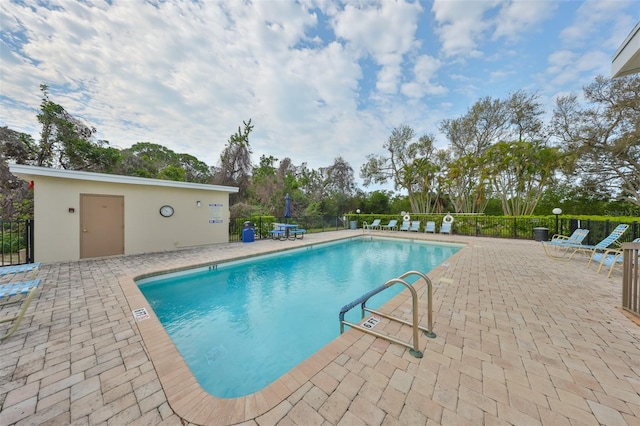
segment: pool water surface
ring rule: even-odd
[[[341,307],[381,284],[410,270],[416,270],[425,274],[457,252],[463,246],[451,244],[435,244],[408,240],[377,238],[357,238],[344,241],[317,245],[244,260],[219,264],[214,269],[202,268],[138,280],[139,287],[203,389],[216,397],[233,398],[257,392],[274,381],[338,336],[340,330],[338,316]],[[369,300],[366,306],[378,307],[403,290],[403,286],[393,286]],[[353,309],[347,316],[348,321],[359,322],[359,309]]]

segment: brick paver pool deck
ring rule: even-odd
[[[420,345],[425,357],[415,359],[405,347],[351,329],[261,392],[242,398],[220,400],[202,391],[155,318],[136,322],[131,310],[147,306],[132,278],[159,271],[176,269],[362,234],[362,230],[307,234],[303,240],[221,244],[171,252],[44,264],[37,277],[44,281],[16,334],[0,343],[0,425],[186,425],[191,424],[312,425],[640,425],[640,327],[621,310],[621,267],[608,280],[582,257],[566,261],[549,259],[538,242],[529,241],[396,232],[384,234],[466,244],[462,250],[428,274],[433,283],[434,340],[421,335]],[[405,291],[384,307],[410,319],[410,305]],[[411,337],[410,328],[382,321],[377,327],[406,341]],[[417,284],[422,316],[426,306],[425,286]]]

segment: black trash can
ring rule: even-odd
[[[535,241],[540,241],[538,242],[544,241],[548,241],[548,238],[549,232],[548,228],[540,227],[535,227],[537,228],[533,228]]]
[[[249,242],[254,242],[255,236],[255,225],[254,223],[249,221],[245,221],[243,224],[242,235],[242,242],[246,243]]]

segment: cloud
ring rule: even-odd
[[[630,29],[633,25],[628,16],[621,12],[627,8],[637,6],[637,2],[619,1],[606,2],[586,1],[579,5],[572,20],[559,32],[558,41],[560,49],[550,53],[547,60],[546,77],[548,82],[555,87],[568,85],[573,87],[575,93],[581,91],[583,86],[590,82],[598,75],[606,75],[610,74],[612,54],[619,46],[623,39],[612,40],[610,27],[619,28],[625,25]],[[560,90],[566,91],[567,87]],[[606,52],[607,47],[610,51]]]
[[[517,40],[523,37],[523,33],[527,33],[536,28],[540,29],[540,24],[551,17],[558,6],[554,2],[540,1],[515,0],[504,3],[500,9],[495,19],[495,29],[492,36],[493,41],[503,37],[512,42]]]
[[[634,0],[629,1],[625,0],[618,1],[587,1],[581,2],[577,10],[572,24],[565,27],[560,33],[560,39],[564,46],[571,47],[576,47],[583,46],[591,42],[594,36],[598,37],[601,31],[602,24],[609,24],[618,20],[621,12],[630,7],[639,8],[638,2]]]
[[[441,40],[442,52],[445,57],[450,57],[458,55],[467,55],[473,57],[481,56],[482,52],[477,49],[491,26],[491,22],[483,17],[486,13],[500,4],[500,0],[474,1],[459,1],[437,0],[433,2],[432,9],[437,26],[435,30]]]
[[[347,4],[342,12],[336,13],[332,20],[334,32],[339,39],[344,40],[350,49],[354,50],[359,57],[370,56],[381,68],[378,74],[376,86],[379,91],[390,94],[396,93],[402,70],[401,65],[404,59],[404,55],[416,46],[415,34],[417,29],[417,20],[422,9],[419,2],[409,3],[402,1],[396,2],[384,1],[378,4],[355,5]]]
[[[413,68],[414,80],[410,82],[403,84],[401,90],[405,96],[418,99],[426,95],[442,95],[447,93],[448,89],[444,86],[433,82],[436,78],[436,75],[442,64],[440,60],[428,55],[421,55],[416,60]]]
[[[436,133],[439,121],[465,111],[482,96],[500,97],[505,92],[528,86],[550,99],[554,93],[571,91],[590,82],[593,76],[610,68],[610,57],[633,26],[638,7],[629,1],[545,2],[497,1],[436,1],[432,4],[414,1],[343,2],[326,0],[280,1],[182,1],[104,0],[28,2],[8,0],[0,2],[0,59],[2,63],[0,107],[0,124],[37,136],[39,130],[36,115],[41,99],[39,84],[49,84],[51,99],[98,129],[98,138],[109,140],[114,147],[125,148],[141,140],[161,144],[175,151],[188,153],[213,166],[229,137],[250,117],[255,127],[250,139],[255,163],[261,155],[272,155],[314,168],[330,166],[335,158],[342,155],[357,171],[368,153],[383,153],[382,146],[393,128],[405,123],[415,128],[417,134]]]

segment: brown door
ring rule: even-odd
[[[124,254],[124,196],[80,194],[80,258],[88,258]]]

